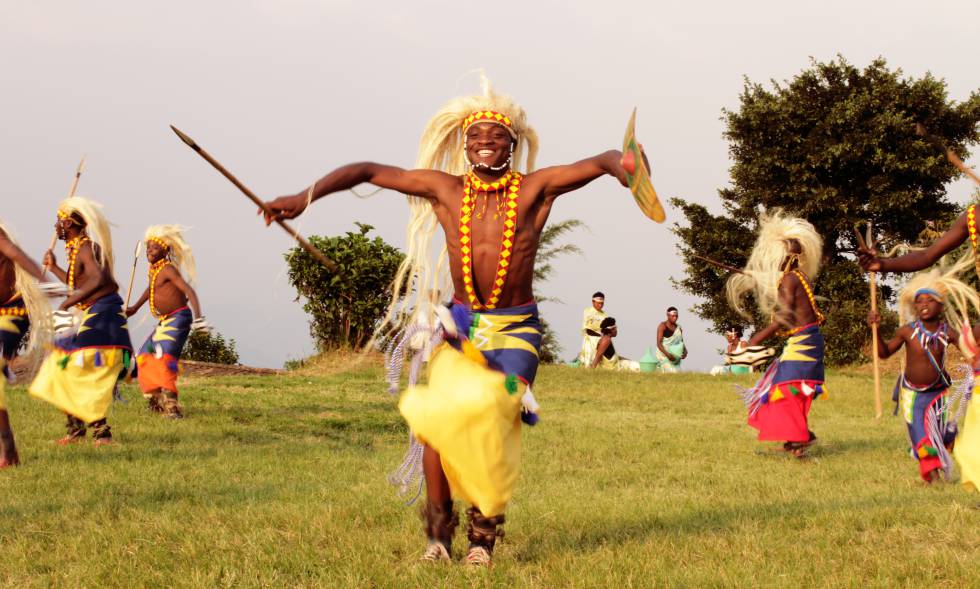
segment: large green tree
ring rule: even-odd
[[[391,284],[404,255],[401,251],[385,242],[379,237],[369,238],[367,234],[373,226],[356,222],[359,231],[332,237],[310,236],[309,241],[338,265],[338,273],[330,272],[302,248],[294,247],[285,254],[289,270],[288,279],[305,301],[303,308],[310,316],[310,332],[319,350],[343,347],[359,349],[368,342],[391,301]]]
[[[945,185],[958,174],[939,151],[915,135],[915,122],[922,122],[963,157],[978,138],[977,124],[980,120],[980,93],[975,92],[961,104],[948,99],[944,81],[927,74],[919,79],[904,76],[901,70],[890,70],[881,58],[861,70],[840,57],[831,62],[815,62],[791,80],[766,86],[746,79],[737,110],[723,112],[732,163],[730,186],[719,191],[723,214],[716,215],[700,204],[679,199],[671,201],[684,215],[686,224],[674,226],[687,274],[674,284],[703,299],[692,310],[721,331],[728,325],[745,322],[729,309],[723,287],[727,274],[693,257],[696,253],[741,268],[754,242],[759,209],[781,207],[812,222],[825,239],[825,263],[816,289],[830,318],[827,323],[828,360],[832,365],[859,361],[866,338],[867,282],[851,255],[856,246],[853,233],[854,223],[871,220],[884,244],[913,243],[929,221],[944,227],[958,211],[946,197]],[[887,301],[893,294],[887,284],[882,290]],[[756,317],[756,326],[769,319]]]

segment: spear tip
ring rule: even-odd
[[[200,149],[199,148],[194,140],[190,137],[171,124],[170,127],[185,144],[196,150]]]

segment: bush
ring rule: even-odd
[[[223,336],[216,332],[194,331],[188,338],[183,354],[183,359],[224,364],[238,364],[239,356],[235,348],[236,344],[234,339],[225,340]]]

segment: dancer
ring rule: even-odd
[[[472,503],[467,534],[470,545],[465,561],[472,564],[489,564],[519,468],[519,382],[529,387],[536,375],[541,332],[532,286],[534,260],[543,229],[556,199],[604,175],[613,175],[625,187],[629,179],[616,149],[569,165],[533,170],[539,141],[522,108],[510,98],[495,94],[485,81],[483,94],[452,100],[431,119],[422,136],[417,169],[409,170],[373,163],[357,163],[338,168],[302,192],[267,203],[276,217],[292,218],[302,213],[312,200],[366,182],[410,196],[407,254],[395,280],[394,292],[429,292],[445,280],[446,256],[454,294],[450,329],[461,337],[454,343],[465,355],[443,346],[430,361],[428,387],[413,387],[403,396],[399,407],[417,437],[425,442],[422,460],[428,501],[423,511],[429,544],[423,556],[426,561],[450,560],[452,534],[457,521],[453,508],[453,496]],[[386,319],[388,331],[415,324],[436,312],[427,297],[395,300]],[[447,245],[434,268],[430,256],[430,242],[437,227],[441,227]],[[525,173],[517,170],[525,160]]]
[[[907,254],[893,258],[879,258],[877,252],[869,248],[859,249],[859,262],[863,270],[877,272],[909,272],[923,269],[969,240],[973,254],[974,268],[980,278],[980,256],[977,251],[979,242],[977,224],[978,209],[976,204],[971,204],[954,222],[949,229],[925,249],[913,251]],[[973,400],[969,403],[964,421],[960,426],[953,453],[954,458],[960,468],[961,481],[966,486],[980,491],[980,404],[975,400],[978,396],[976,391],[980,386],[980,366],[974,365],[974,381],[977,385],[972,392]]]
[[[137,301],[125,310],[127,317],[131,317],[148,301],[151,314],[158,320],[157,327],[144,343],[137,356],[137,376],[141,391],[151,411],[162,413],[164,417],[175,419],[183,417],[183,411],[179,403],[177,386],[178,364],[184,346],[192,330],[206,329],[207,325],[201,311],[198,297],[193,287],[183,278],[184,274],[192,284],[196,279],[196,266],[191,248],[183,238],[181,226],[175,225],[157,225],[147,228],[144,239],[149,267],[148,287]]]
[[[50,312],[46,299],[42,294],[35,279],[40,280],[44,276],[41,268],[23,252],[2,222],[0,222],[0,371],[0,446],[0,469],[19,464],[19,459],[6,405],[5,382],[13,377],[8,364],[16,357],[25,335],[30,334],[26,352],[27,358],[36,358],[41,351],[41,346],[50,339]]]
[[[113,273],[113,254],[109,223],[102,212],[102,206],[82,197],[71,197],[59,205],[55,227],[60,240],[65,242],[67,265],[65,269],[60,268],[52,251],[45,252],[44,263],[69,288],[69,295],[61,305],[56,319],[54,348],[45,360],[29,389],[30,395],[51,403],[67,414],[67,435],[58,442],[64,445],[82,441],[87,428],[91,428],[97,446],[111,443],[112,435],[106,417],[119,378],[130,370],[132,349],[121,297]],[[74,317],[67,310],[76,308],[78,312]]]
[[[787,339],[779,359],[773,362],[753,388],[744,391],[743,398],[749,410],[749,425],[757,429],[759,441],[784,441],[783,449],[800,458],[805,456],[807,448],[816,441],[816,435],[809,429],[808,416],[812,401],[824,392],[824,341],[819,328],[825,319],[817,308],[812,280],[819,272],[823,240],[810,223],[776,209],[760,216],[759,234],[744,271],[731,275],[726,284],[727,295],[732,308],[748,319],[752,319],[745,307],[745,298],[751,291],[761,313],[772,316],[771,324],[755,332],[749,343],[750,347],[760,344],[774,335]]]
[[[972,266],[969,256],[950,269],[938,268],[917,274],[904,286],[899,295],[899,310],[906,324],[900,327],[889,342],[879,339],[876,353],[884,360],[904,346],[906,352],[905,369],[899,380],[901,413],[907,424],[912,456],[918,460],[920,477],[929,484],[941,477],[949,481],[952,474],[952,460],[949,454],[955,433],[947,430],[949,408],[946,395],[952,382],[945,367],[947,345],[956,345],[960,333],[953,326],[965,324],[969,305],[980,311],[980,298],[974,290],[957,278],[957,274]],[[880,322],[878,313],[870,312],[868,318],[869,327]]]
[[[657,357],[661,371],[667,373],[675,373],[679,371],[681,361],[686,358],[688,352],[684,343],[682,330],[677,322],[679,314],[676,307],[670,306],[666,312],[666,320],[660,323],[657,330]]]
[[[605,300],[604,294],[599,291],[593,294],[591,305],[583,311],[583,318],[581,330],[583,337],[580,353],[577,359],[580,366],[589,366],[595,356],[601,335],[601,323],[608,315],[603,311]]]

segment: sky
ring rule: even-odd
[[[273,368],[314,352],[305,316],[287,281],[283,253],[293,244],[283,231],[261,225],[247,199],[174,136],[168,125],[180,127],[264,199],[294,193],[340,164],[368,160],[411,168],[425,121],[450,97],[479,92],[475,69],[484,68],[498,92],[515,96],[541,137],[540,166],[569,163],[619,146],[631,109],[638,107],[637,131],[651,162],[653,182],[663,202],[677,196],[721,211],[717,191],[729,185],[729,160],[721,109],[736,109],[744,81],[788,80],[812,63],[842,56],[860,68],[879,56],[914,78],[929,72],[946,81],[950,100],[962,101],[980,86],[980,68],[973,52],[980,13],[979,2],[738,2],[685,3],[564,1],[434,2],[179,0],[162,3],[100,0],[0,1],[0,217],[13,228],[25,249],[39,260],[50,239],[57,203],[66,196],[79,157],[88,155],[78,193],[103,203],[114,228],[117,277],[127,282],[135,244],[149,224],[186,224],[199,268],[198,290],[205,315],[221,334],[236,340],[242,363]],[[596,289],[606,293],[606,309],[621,327],[616,350],[637,360],[650,345],[668,306],[677,306],[690,353],[684,369],[705,370],[718,361],[724,338],[687,310],[698,300],[673,288],[669,278],[684,275],[670,225],[683,219],[669,206],[663,226],[644,218],[626,191],[608,176],[558,200],[550,219],[581,219],[588,227],[569,236],[586,254],[559,259],[552,279],[535,290],[565,302],[541,305],[569,360],[578,352],[581,314]],[[370,223],[387,242],[403,247],[407,214],[404,196],[384,191],[366,200],[342,192],[319,201],[295,224],[305,234],[334,235],[355,229],[354,221]],[[962,179],[949,187],[952,200],[964,203],[973,188]],[[152,324],[138,321],[131,328],[136,346],[148,335]],[[135,292],[146,287],[146,263],[140,261]]]

